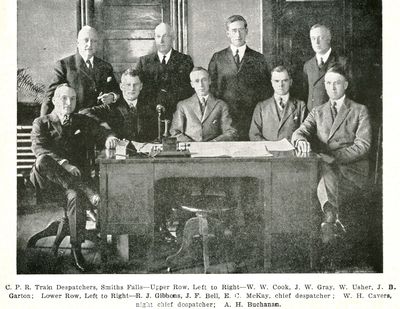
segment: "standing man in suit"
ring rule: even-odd
[[[308,93],[307,106],[309,113],[315,107],[325,103],[329,99],[325,89],[324,80],[325,74],[330,66],[334,63],[338,63],[345,67],[349,75],[351,74],[347,59],[347,57],[339,56],[336,51],[333,51],[331,47],[331,31],[326,25],[316,24],[310,28],[310,38],[312,47],[315,53],[315,56],[306,62],[303,67],[304,81],[304,93]]]
[[[300,127],[293,133],[292,142],[300,152],[309,152],[312,146],[313,152],[319,152],[323,160],[320,180],[317,190],[317,194],[323,211],[325,215],[325,221],[322,225],[322,238],[325,243],[329,243],[334,237],[338,228],[344,228],[340,220],[344,220],[346,226],[346,220],[351,224],[351,219],[341,216],[345,209],[352,206],[346,204],[349,198],[356,194],[357,190],[363,188],[367,181],[369,164],[367,156],[371,145],[371,128],[369,115],[366,107],[351,100],[345,95],[348,83],[344,69],[340,66],[332,66],[325,75],[324,81],[329,100],[323,104],[314,108]],[[311,140],[316,142],[310,146]]]
[[[178,142],[185,142],[194,141],[198,142],[205,141],[229,141],[237,139],[237,132],[232,126],[232,120],[229,114],[229,110],[227,104],[222,100],[214,98],[209,92],[210,80],[208,71],[202,67],[195,67],[190,74],[191,85],[196,93],[191,97],[178,103],[176,111],[174,115],[170,132],[173,137],[177,137]]]
[[[81,109],[97,105],[100,102],[108,104],[114,102],[118,97],[118,85],[114,76],[112,65],[99,58],[94,56],[97,48],[98,35],[95,29],[86,25],[79,31],[78,35],[77,44],[78,52],[75,54],[60,60],[56,64],[54,71],[54,76],[48,88],[47,95],[48,99],[41,107],[41,116],[45,115],[51,112],[54,107],[52,101],[55,90],[59,84],[67,83],[75,89],[77,98],[76,107],[77,112]]]
[[[161,23],[155,29],[155,44],[158,51],[140,58],[137,68],[143,78],[143,90],[144,96],[156,105],[162,104],[166,110],[164,117],[170,121],[176,108],[176,103],[189,97],[193,94],[193,90],[190,85],[189,75],[193,67],[193,63],[191,57],[181,53],[173,49],[172,45],[175,37],[172,28],[167,23]]]
[[[86,156],[89,144],[95,140],[105,142],[106,148],[115,148],[117,140],[111,132],[101,127],[92,119],[86,116],[74,113],[77,96],[75,90],[67,84],[61,84],[55,89],[52,101],[54,105],[53,111],[49,114],[39,117],[34,120],[31,134],[32,150],[36,157],[36,161],[31,172],[31,180],[34,185],[42,189],[52,184],[64,191],[67,203],[65,210],[68,220],[72,254],[76,267],[83,273],[86,269],[85,261],[81,252],[81,244],[84,240],[86,219],[86,209],[97,206],[100,199],[98,194],[87,184],[90,179],[90,169]]]
[[[120,88],[122,92],[122,96],[115,103],[98,105],[87,109],[82,110],[79,112],[95,119],[101,123],[106,123],[117,136],[119,139],[126,139],[130,141],[145,142],[153,141],[157,136],[157,120],[155,111],[143,95],[140,95],[143,85],[138,71],[133,69],[127,69],[121,76]]]
[[[261,54],[249,48],[246,44],[246,37],[248,33],[247,22],[241,15],[233,15],[226,20],[226,34],[230,41],[230,46],[218,52],[213,55],[208,67],[211,80],[211,93],[217,98],[224,100],[228,105],[234,122],[237,127],[240,140],[248,140],[248,136],[252,114],[255,106],[258,102],[262,101],[270,96],[272,92],[269,85],[266,81],[270,80],[269,71],[265,57]]]
[[[289,91],[292,84],[292,80],[287,69],[283,66],[278,66],[271,71],[271,83],[274,90],[274,95],[270,98],[264,101],[258,103],[254,111],[249,134],[250,141],[259,141],[266,140],[275,141],[285,138],[290,141],[293,133],[300,125],[304,121],[306,112],[306,106],[304,102],[295,98],[290,95]]]

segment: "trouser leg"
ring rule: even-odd
[[[321,178],[318,185],[317,190],[317,195],[320,202],[321,207],[324,212],[329,208],[337,213],[339,208],[339,177],[338,172],[335,166],[323,163],[321,166]]]
[[[32,183],[42,189],[47,188],[46,183],[49,181],[58,185],[62,187],[67,190],[71,188],[78,179],[69,173],[51,157],[47,155],[40,155],[36,160],[35,164],[32,169],[30,177]]]
[[[72,189],[66,191],[67,204],[66,211],[69,223],[70,233],[70,242],[73,247],[80,247],[81,243],[84,242],[85,236],[86,214],[86,198],[82,192]]]

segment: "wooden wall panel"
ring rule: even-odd
[[[108,6],[104,11],[104,20],[106,29],[122,29],[126,30],[133,29],[153,29],[160,23],[162,14],[162,8],[158,6],[126,5],[124,6]]]

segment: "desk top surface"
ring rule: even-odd
[[[159,163],[163,164],[168,163],[204,163],[227,162],[256,162],[285,161],[319,161],[320,159],[318,155],[314,153],[301,153],[294,151],[271,152],[274,156],[254,157],[204,157],[200,158],[182,157],[151,157],[141,154],[131,155],[125,158],[116,159],[114,150],[104,150],[98,155],[96,161],[100,164],[139,164],[152,163],[156,164]]]

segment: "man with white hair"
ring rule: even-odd
[[[114,76],[112,65],[94,55],[97,49],[98,37],[96,30],[90,26],[86,25],[79,31],[77,41],[77,53],[62,59],[57,62],[54,69],[54,76],[48,88],[47,95],[47,101],[41,105],[41,116],[45,115],[51,112],[54,107],[52,101],[55,90],[59,84],[67,83],[76,90],[76,111],[97,105],[99,103],[103,103],[107,104],[117,101],[119,90],[118,84]]]
[[[331,48],[331,39],[332,37],[330,29],[325,25],[319,24],[314,24],[310,30],[310,38],[312,47],[315,53],[315,56],[306,62],[303,67],[304,79],[304,91],[307,95],[307,108],[309,112],[315,107],[323,104],[328,101],[329,98],[325,90],[324,77],[327,71],[333,63],[338,63],[347,70],[349,79],[351,79],[351,71],[346,57],[340,56],[336,51]]]
[[[143,96],[156,105],[162,105],[166,109],[165,118],[171,120],[176,108],[177,103],[182,100],[186,99],[193,94],[193,90],[190,84],[189,74],[193,68],[193,63],[190,56],[180,53],[172,48],[175,37],[172,27],[165,23],[161,23],[155,29],[155,44],[157,51],[151,54],[141,57],[137,66],[137,69],[143,77]]]

